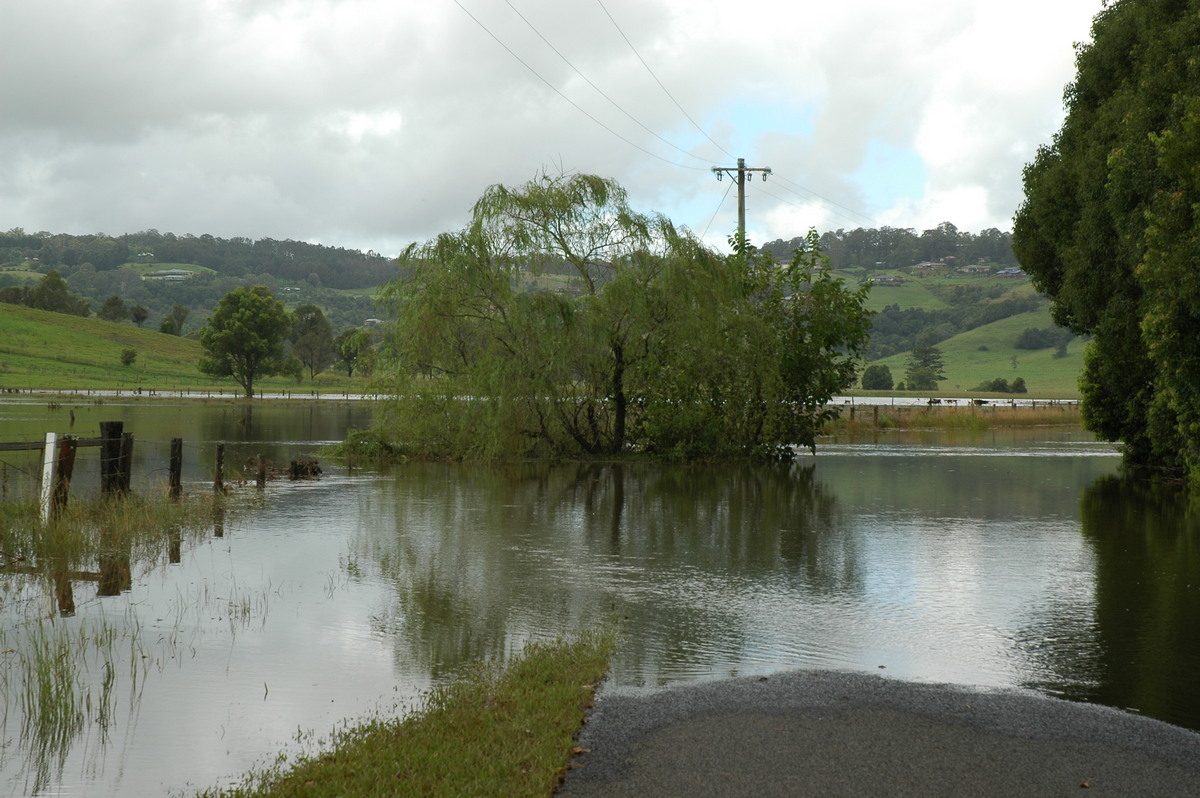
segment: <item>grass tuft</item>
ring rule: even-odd
[[[241,786],[201,793],[208,798],[266,796],[550,796],[564,777],[586,709],[591,705],[596,686],[605,675],[616,637],[607,631],[549,643],[532,643],[506,668],[480,664],[461,679],[430,691],[420,712],[404,719],[372,719],[333,733],[332,749],[296,762],[289,770],[283,762],[248,776]]]
[[[981,431],[994,428],[1033,426],[1080,425],[1081,421],[1079,405],[1075,403],[1048,403],[1038,406],[983,405],[925,406],[858,406],[851,410],[843,408],[840,417],[824,427],[823,434],[833,434],[890,430],[941,429]]]

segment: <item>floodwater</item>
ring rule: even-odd
[[[224,784],[280,752],[310,750],[345,719],[406,711],[431,686],[481,658],[510,656],[528,642],[615,621],[624,636],[613,665],[614,684],[646,686],[797,668],[850,669],[921,681],[1032,688],[1071,699],[1099,702],[1200,729],[1200,643],[1200,559],[1194,511],[1176,490],[1122,480],[1117,451],[1074,427],[823,440],[816,456],[777,466],[682,466],[595,464],[484,466],[415,463],[370,472],[323,461],[320,480],[271,480],[262,497],[227,517],[219,532],[188,536],[176,564],[162,550],[133,563],[129,589],[100,597],[93,581],[74,584],[75,613],[63,617],[47,579],[0,568],[0,625],[5,709],[0,738],[0,794],[89,795],[165,794]],[[214,443],[226,442],[226,463],[305,456],[370,420],[367,403],[289,405],[179,404],[107,400],[101,405],[0,404],[0,442],[38,438],[45,430],[95,436],[100,421],[122,420],[135,437],[133,491],[162,490],[171,437],[185,439],[185,489],[210,490]],[[0,452],[5,492],[27,491],[37,453]],[[78,697],[76,714],[41,718],[35,697],[47,682]],[[97,468],[81,448],[72,495],[98,489]],[[71,653],[43,676],[25,666],[49,649]]]

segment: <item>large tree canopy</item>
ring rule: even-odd
[[[264,286],[239,287],[224,296],[200,332],[200,341],[205,353],[199,364],[201,372],[220,377],[231,377],[244,389],[246,398],[252,397],[255,380],[260,376],[289,372],[290,363],[284,352],[284,343],[293,321],[283,304]]]
[[[1111,3],[1093,20],[1092,43],[1078,48],[1076,81],[1066,91],[1066,120],[1050,145],[1042,147],[1024,173],[1025,198],[1014,223],[1014,251],[1039,288],[1053,297],[1055,320],[1077,333],[1093,335],[1081,380],[1085,424],[1106,439],[1124,441],[1128,463],[1185,472],[1200,483],[1200,175],[1200,0],[1120,0]]]
[[[418,455],[496,458],[623,454],[632,451],[679,458],[788,454],[790,444],[812,445],[829,397],[850,384],[870,327],[862,305],[866,290],[851,291],[827,273],[812,235],[788,266],[743,246],[732,258],[719,256],[660,216],[633,212],[620,185],[593,175],[542,177],[517,188],[493,186],[478,200],[468,227],[411,249],[400,259],[404,274],[382,292],[392,317],[384,390],[393,397],[382,416],[382,432],[395,444]]]

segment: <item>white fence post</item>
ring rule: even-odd
[[[40,495],[41,507],[41,517],[44,524],[49,522],[51,516],[52,502],[58,451],[57,442],[57,434],[52,432],[46,432],[43,460],[43,468]]]

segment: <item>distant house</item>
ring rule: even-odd
[[[375,326],[383,323],[381,319],[375,318],[369,318],[364,321],[364,326],[369,327]]]
[[[1017,267],[1007,267],[996,272],[996,276],[999,277],[1009,279],[1018,279],[1027,277],[1026,273],[1021,269]]]
[[[919,273],[931,273],[943,270],[947,268],[947,264],[943,262],[938,262],[924,261],[917,264],[912,268]]]
[[[159,281],[182,281],[187,279],[194,275],[193,271],[185,269],[166,269],[148,273],[144,275],[144,279]]]
[[[894,287],[902,285],[903,281],[900,277],[893,275],[873,275],[870,279],[874,285]]]
[[[987,274],[991,273],[991,267],[983,264],[973,264],[960,267],[956,270],[960,273],[973,276]]]

